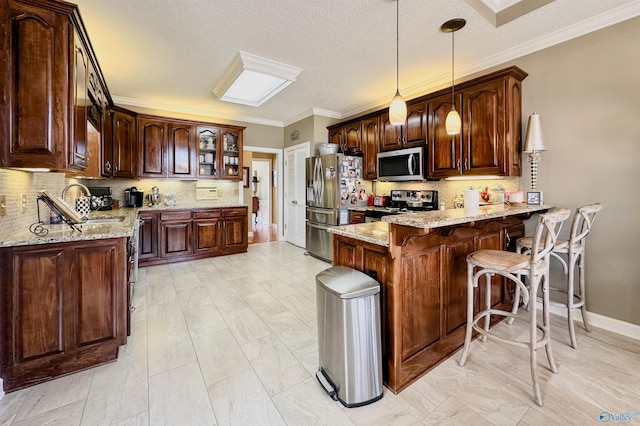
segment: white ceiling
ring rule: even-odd
[[[76,0],[115,104],[143,107],[278,126],[287,125],[312,114],[343,118],[388,103],[396,91],[396,2],[392,0]],[[455,34],[457,80],[474,73],[563,41],[640,15],[640,0],[556,0],[497,28],[486,20],[464,0],[400,0],[399,68],[400,91],[406,99],[448,85],[451,77],[451,35],[440,32],[441,23],[453,18],[465,18],[468,24]],[[211,91],[239,50],[303,69],[295,83],[258,108],[218,101]]]

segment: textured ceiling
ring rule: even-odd
[[[317,114],[343,118],[389,102],[395,92],[396,78],[396,4],[393,0],[76,0],[115,104],[143,107],[281,126],[308,116],[313,111]],[[440,25],[451,18],[465,18],[468,24],[456,34],[456,79],[597,29],[640,15],[640,0],[557,0],[497,28],[484,19],[463,0],[400,0],[400,77],[400,91],[406,98],[447,85],[451,75],[451,35],[440,32]],[[212,93],[213,88],[239,50],[304,69],[296,82],[258,108],[218,101]]]

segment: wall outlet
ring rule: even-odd
[[[6,196],[4,195],[0,195],[0,216],[5,216],[6,214]]]
[[[21,212],[25,212],[27,209],[27,194],[22,194],[21,197]]]

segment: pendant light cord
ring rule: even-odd
[[[455,35],[454,37],[455,30],[451,32],[452,36],[452,108],[455,109],[455,93],[454,74],[455,64],[454,60],[455,56],[455,47],[454,49],[455,41]]]
[[[396,25],[396,79],[397,93],[399,93],[399,1],[401,0],[396,0],[397,4]]]

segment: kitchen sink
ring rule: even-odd
[[[110,216],[95,216],[90,218],[86,220],[83,224],[100,224],[117,223],[122,222],[124,221],[126,217],[124,216],[114,216],[108,215]]]

